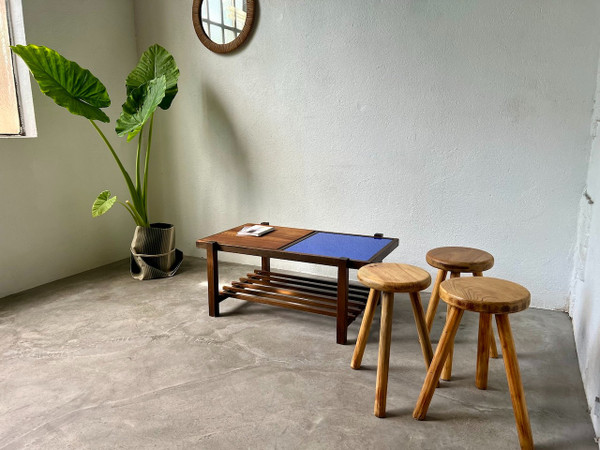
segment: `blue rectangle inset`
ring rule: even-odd
[[[388,244],[391,242],[391,239],[378,238],[366,236],[360,236],[332,233],[318,232],[299,242],[285,249],[286,251],[332,257],[345,258],[361,261],[368,261]]]

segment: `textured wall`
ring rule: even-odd
[[[33,93],[39,138],[28,139],[0,139],[0,190],[3,194],[0,219],[0,297],[126,257],[134,226],[133,222],[123,209],[98,219],[91,219],[91,204],[101,190],[108,188],[119,194],[126,194],[126,187],[112,157],[87,119],[73,116],[40,93],[37,83],[32,82]],[[133,10],[133,2],[118,0],[58,0],[50,2],[42,0],[28,0],[23,2],[27,42],[51,47],[88,68],[107,85],[113,103],[108,114],[113,119],[117,117],[124,98],[124,79],[136,62]],[[107,136],[116,138],[113,123],[102,127]],[[124,154],[124,146],[118,145],[117,150]]]
[[[270,220],[274,224],[363,233],[381,232],[400,238],[401,244],[388,260],[425,265],[424,254],[432,247],[451,244],[483,247],[494,254],[497,262],[490,275],[511,278],[533,291],[535,307],[566,308],[576,235],[578,203],[584,186],[590,145],[589,129],[598,57],[599,5],[593,1],[477,1],[375,2],[369,7],[359,0],[319,2],[311,7],[305,2],[261,0],[258,20],[251,41],[235,55],[217,55],[203,47],[194,32],[190,18],[191,0],[135,1],[138,49],[158,41],[173,52],[181,68],[180,94],[171,111],[158,117],[157,140],[163,151],[156,153],[152,191],[155,211],[178,226],[178,244],[189,254],[204,255],[194,247],[194,239],[246,221]]]
[[[593,128],[595,135],[593,142],[586,189],[589,199],[584,198],[581,205],[577,262],[574,279],[570,311],[573,321],[574,332],[580,367],[592,420],[596,431],[596,435],[600,437],[600,280],[598,276],[600,272],[600,216],[598,209],[600,202],[600,139],[598,135],[600,122],[600,107],[596,104],[594,114]],[[600,82],[596,92],[596,99],[600,99]]]

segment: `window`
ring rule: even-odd
[[[0,0],[0,132],[0,137],[33,137],[37,134],[36,130],[29,74],[28,69],[24,62],[12,55],[9,45],[25,44],[25,38],[21,0]]]
[[[245,0],[204,0],[202,3],[202,9],[201,13],[203,28],[208,37],[214,42],[218,44],[226,44],[232,42],[243,30],[246,19],[247,9],[247,5]]]

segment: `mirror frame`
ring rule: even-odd
[[[246,21],[242,30],[238,36],[231,42],[224,44],[218,44],[211,40],[206,34],[202,25],[201,16],[201,8],[202,2],[208,0],[194,0],[192,8],[192,19],[195,31],[202,44],[210,50],[217,53],[226,53],[231,52],[243,44],[246,40],[252,28],[254,18],[255,4],[255,0],[246,0],[247,2]]]

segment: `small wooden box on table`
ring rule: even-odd
[[[254,302],[336,317],[336,340],[339,345],[347,343],[347,327],[364,309],[370,290],[363,285],[349,283],[349,269],[357,269],[373,262],[380,262],[398,246],[398,238],[385,238],[381,235],[369,236],[322,232],[313,230],[274,226],[275,230],[260,237],[246,236],[238,236],[237,232],[244,227],[253,224],[246,224],[197,240],[196,246],[207,250],[207,271],[209,316],[219,317],[219,303],[230,297]],[[258,256],[261,257],[261,270],[257,270],[219,290],[218,259],[218,251]],[[337,267],[337,281],[271,272],[270,265],[270,258],[289,260]],[[332,237],[351,243],[354,239],[358,244],[370,240],[378,240],[376,250],[372,254],[363,252],[359,254],[351,248],[337,248],[329,242],[323,249],[312,246],[301,252],[293,249],[302,249],[301,243],[320,237],[316,235]]]

